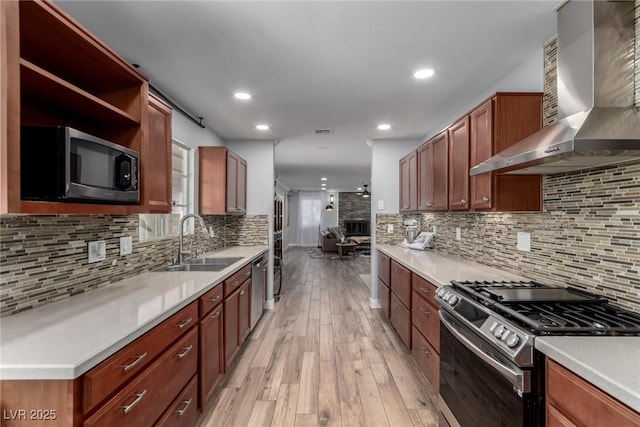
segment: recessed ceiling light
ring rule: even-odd
[[[327,181],[327,178],[325,177],[321,177],[322,182],[323,181]]]
[[[428,78],[434,75],[435,73],[434,69],[430,69],[426,68],[428,69],[423,69],[419,70],[414,73],[414,77],[417,79],[423,79]]]
[[[322,183],[321,186],[326,187],[327,184],[326,183]]]
[[[269,125],[263,124],[258,124],[257,126],[256,124],[256,129],[260,130],[265,131],[270,129]]]
[[[247,100],[251,99],[252,96],[248,93],[244,92],[236,92],[235,94],[234,92],[234,97],[241,100]]]
[[[376,127],[380,130],[389,130],[391,127],[391,125],[389,124],[380,124]]]

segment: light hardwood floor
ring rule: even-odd
[[[381,320],[379,310],[369,309],[369,291],[358,274],[370,274],[370,258],[311,259],[303,248],[285,252],[284,275],[281,297],[274,310],[266,313],[249,337],[244,349],[196,424],[200,427],[225,426],[435,426],[439,423],[436,408],[437,394],[419,371],[411,356],[388,322]]]

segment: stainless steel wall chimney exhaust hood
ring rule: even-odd
[[[640,114],[633,104],[634,82],[634,2],[622,0],[603,0],[577,1],[566,1],[557,11],[558,33],[558,121],[470,169],[470,176],[492,171],[511,174],[553,174],[593,168],[633,160],[640,159]]]

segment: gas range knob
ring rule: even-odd
[[[446,301],[448,300],[451,295],[452,294],[448,291],[445,291],[443,295],[442,294],[442,298]]]
[[[495,337],[500,338],[505,331],[506,329],[503,325],[499,325],[494,329],[493,333]]]
[[[512,334],[510,338],[506,341],[507,346],[510,348],[516,347],[519,342],[520,342],[520,338],[516,334]]]
[[[451,295],[447,300],[450,305],[454,305],[458,300],[458,297],[455,295]]]

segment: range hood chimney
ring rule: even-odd
[[[576,0],[563,3],[557,10],[558,34],[558,121],[470,169],[470,176],[492,171],[511,174],[554,174],[580,170],[640,159],[640,114],[637,107],[633,105],[634,89],[634,2],[622,0]]]

